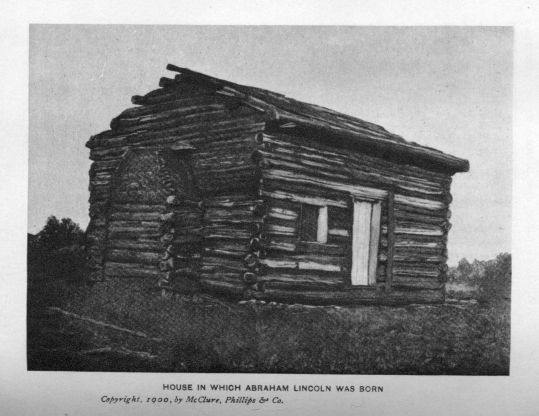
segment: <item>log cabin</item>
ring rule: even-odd
[[[452,174],[469,171],[468,161],[404,139],[380,126],[320,106],[304,103],[271,91],[240,85],[169,64],[167,68],[176,76],[160,79],[159,88],[142,96],[132,96],[133,108],[128,108],[110,122],[110,129],[91,137],[87,144],[92,162],[90,173],[90,222],[87,230],[90,277],[97,282],[115,279],[151,279],[158,294],[202,292],[227,297],[292,303],[353,305],[374,304],[440,303],[444,301]]]

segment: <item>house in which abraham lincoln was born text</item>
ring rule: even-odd
[[[435,303],[444,301],[452,174],[469,170],[468,161],[407,141],[377,125],[315,105],[300,102],[274,92],[225,81],[172,65],[167,66],[178,75],[160,80],[158,89],[131,99],[136,106],[127,109],[111,121],[110,129],[92,137],[87,144],[93,162],[90,171],[89,274],[99,285],[110,281],[145,282],[149,296],[198,292],[229,297],[312,304],[384,304]]]

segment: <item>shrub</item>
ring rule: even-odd
[[[508,253],[501,253],[494,260],[483,261],[475,260],[471,264],[465,257],[459,261],[458,266],[450,269],[448,274],[450,283],[464,284],[475,288],[473,296],[483,303],[495,303],[510,298],[511,280],[511,255]],[[459,298],[459,293],[450,293],[455,297]],[[461,293],[460,297],[470,296]]]
[[[55,216],[51,216],[47,219],[47,223],[41,231],[35,235],[28,234],[28,274],[30,282],[43,279],[81,279],[84,267],[86,261],[85,234],[77,224],[68,218],[64,218],[59,221]]]
[[[454,283],[463,283],[472,286],[476,286],[482,278],[485,272],[485,267],[488,262],[483,261],[475,260],[471,264],[466,258],[462,258],[458,263],[457,267],[451,267],[448,273],[449,282]]]
[[[495,260],[491,260],[485,263],[485,270],[478,280],[478,284],[479,300],[483,302],[493,303],[505,300],[506,299],[510,299],[511,287],[511,255],[508,253],[502,253],[497,256]]]

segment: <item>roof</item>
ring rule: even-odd
[[[162,86],[181,81],[210,85],[216,88],[216,93],[239,99],[246,105],[269,114],[283,126],[287,124],[322,130],[367,146],[373,147],[385,154],[389,152],[395,154],[401,158],[415,160],[421,159],[430,162],[433,167],[437,166],[453,173],[458,172],[465,172],[469,170],[469,162],[465,160],[426,146],[407,141],[400,136],[389,132],[381,126],[320,106],[299,101],[274,92],[254,87],[237,84],[173,65],[169,64],[166,69],[179,73],[174,80],[162,78],[160,84]]]

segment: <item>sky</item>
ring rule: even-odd
[[[232,26],[30,25],[29,165],[28,232],[35,233],[42,228],[48,216],[69,217],[85,228],[88,222],[88,192],[89,150],[84,146],[90,136],[107,129],[111,119],[131,105],[131,95],[141,95],[157,88],[160,77],[175,75],[165,69],[168,62],[231,81],[272,90],[300,100],[325,106],[381,125],[404,138],[470,160],[471,172],[455,174],[452,185],[452,225],[448,242],[449,264],[453,265],[461,258],[486,260],[511,250],[512,119],[512,75],[513,31],[506,27]]]

